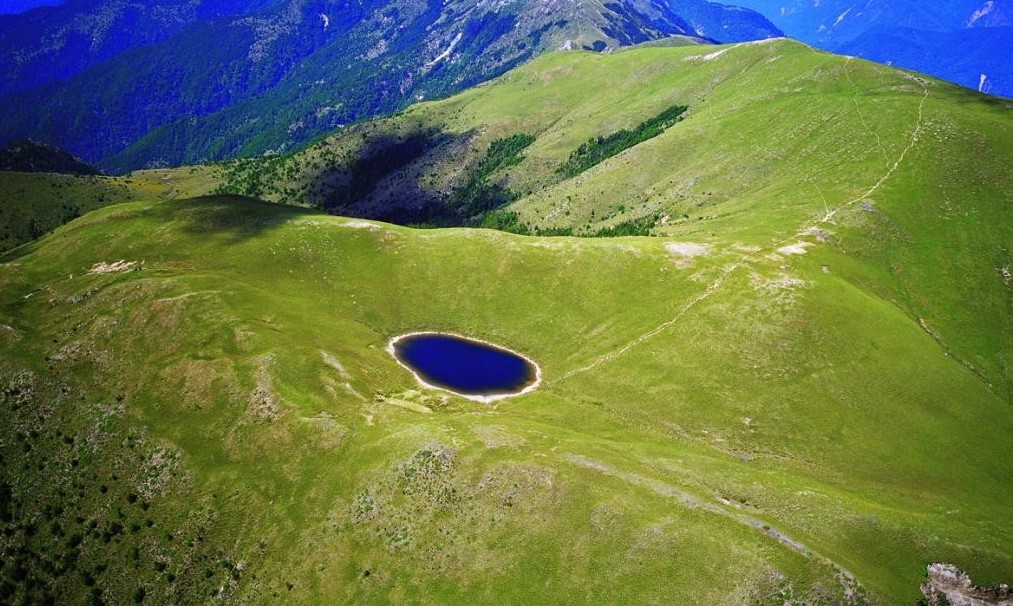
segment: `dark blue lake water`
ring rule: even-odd
[[[471,396],[491,396],[518,393],[537,381],[537,369],[533,364],[519,355],[491,345],[455,336],[432,333],[422,333],[401,337],[394,342],[393,351],[398,360],[413,370],[427,384]]]

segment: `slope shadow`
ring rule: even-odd
[[[320,211],[276,204],[240,195],[225,194],[205,196],[183,200],[160,202],[139,210],[131,210],[122,215],[116,214],[116,219],[148,221],[156,225],[168,225],[177,224],[180,232],[186,235],[214,238],[227,245],[238,244],[264,234],[298,217],[309,215],[319,215]],[[0,263],[10,263],[27,256],[38,249],[54,232],[49,231],[32,240],[5,251],[0,251]],[[90,212],[64,225],[69,230],[86,229],[91,222]],[[91,212],[102,212],[117,208],[117,203]],[[111,220],[107,217],[97,219],[101,222]]]
[[[145,213],[156,216],[164,223],[179,222],[183,233],[189,235],[214,237],[224,239],[226,244],[237,244],[263,235],[295,218],[320,213],[313,210],[276,204],[241,195],[226,194],[202,196],[188,200],[159,204]]]
[[[452,182],[465,182],[476,157],[471,145],[476,136],[476,131],[453,134],[434,128],[420,128],[399,134],[384,132],[362,134],[362,142],[352,159],[343,164],[330,166],[320,171],[310,182],[309,199],[312,204],[330,214],[377,220],[403,225],[427,224],[445,226],[464,225],[467,217],[451,206],[454,194],[460,185]]]

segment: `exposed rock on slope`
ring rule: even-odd
[[[1008,585],[1004,584],[994,587],[975,587],[968,575],[953,565],[941,563],[935,563],[928,566],[928,581],[920,587],[930,606],[941,606],[945,605],[960,606],[1013,606],[1013,590]]]

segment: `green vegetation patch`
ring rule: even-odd
[[[476,178],[480,180],[487,177],[497,170],[519,164],[523,159],[522,152],[535,142],[535,137],[528,134],[518,134],[493,141],[490,145],[485,157],[478,167]]]
[[[622,222],[611,227],[601,228],[590,234],[594,237],[613,237],[636,236],[649,236],[659,217],[653,216],[644,217]]]
[[[84,176],[49,173],[0,172],[0,251],[4,251],[38,238],[53,229],[87,212],[106,205],[131,199],[133,192],[125,180],[94,176]]]
[[[498,170],[519,164],[523,159],[522,152],[535,141],[535,137],[527,134],[518,134],[493,141],[476,170],[464,186],[454,191],[447,204],[450,210],[459,220],[458,224],[482,224],[484,214],[501,207],[517,199],[519,195],[501,184],[489,182],[489,177]]]
[[[265,156],[258,158],[247,158],[220,165],[222,182],[215,188],[214,193],[219,194],[235,194],[256,197],[263,197],[270,190],[270,185],[281,177],[281,171],[288,156]]]
[[[588,140],[571,153],[567,161],[557,170],[567,177],[573,177],[606,160],[638,144],[662,134],[667,129],[679,121],[687,110],[688,106],[674,105],[654,117],[644,121],[631,130],[623,129],[606,136],[599,136]]]

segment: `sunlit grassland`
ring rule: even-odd
[[[536,137],[522,161],[499,175],[523,196],[509,207],[536,225],[606,225],[649,211],[670,216],[646,238],[528,237],[480,229],[419,230],[227,196],[171,201],[165,189],[87,214],[40,240],[7,253],[0,276],[0,343],[7,385],[14,369],[28,369],[52,385],[62,415],[32,436],[6,390],[3,453],[19,514],[48,520],[26,544],[77,557],[58,587],[81,600],[99,586],[110,601],[127,601],[142,586],[150,599],[327,602],[759,603],[914,602],[928,562],[952,561],[985,585],[1013,577],[1013,411],[1010,398],[1013,315],[1010,264],[1013,137],[1007,104],[907,74],[781,42],[716,49],[640,49],[611,56],[553,54],[465,94],[413,108],[374,129],[436,125],[450,133],[478,132],[460,164],[480,158],[483,144],[522,132]],[[532,393],[488,407],[420,387],[384,350],[390,336],[414,330],[443,330],[488,339],[528,355],[541,365],[545,383]],[[677,102],[692,108],[683,122],[569,180],[555,170],[583,140],[638,124]],[[41,460],[83,496],[59,497],[60,483],[33,484]],[[208,167],[176,192],[205,193],[216,169]],[[305,153],[353,149],[355,132]],[[105,542],[101,531],[120,510],[126,530]],[[156,477],[142,514],[128,498]],[[90,273],[97,263],[135,262],[124,272]],[[446,159],[435,158],[432,179],[453,181]],[[104,521],[72,548],[62,536]],[[310,165],[310,155],[279,163],[295,175]],[[176,178],[170,170],[143,182],[168,186]],[[60,514],[44,508],[62,498]]]

